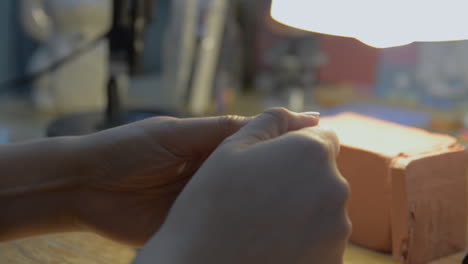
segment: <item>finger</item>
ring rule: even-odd
[[[188,155],[208,153],[212,151],[226,138],[237,132],[241,128],[247,124],[252,118],[239,116],[223,116],[219,117],[193,118],[172,120],[174,121],[158,136],[161,141],[161,143],[169,147],[175,152],[181,155]]]
[[[313,127],[308,127],[300,130],[297,132],[306,135],[304,136],[312,137],[318,142],[324,145],[328,150],[330,154],[332,159],[335,160],[339,154],[340,148],[340,142],[338,137],[336,133],[331,128],[324,126],[317,126]]]
[[[253,119],[229,139],[229,144],[235,144],[242,146],[251,145],[260,142],[278,137],[290,131],[298,130],[303,128],[317,125],[319,121],[319,114],[315,112],[301,113],[297,113],[291,112],[283,108],[273,108],[257,116]]]

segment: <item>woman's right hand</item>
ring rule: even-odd
[[[173,264],[224,263],[242,263],[246,264],[267,263],[271,264],[298,263],[341,263],[347,240],[350,233],[350,225],[345,209],[349,191],[347,183],[337,170],[335,160],[339,150],[339,143],[335,134],[329,130],[317,127],[318,117],[313,115],[295,114],[283,109],[274,109],[260,115],[251,121],[238,132],[225,140],[208,159],[190,181],[175,202],[161,230],[148,243],[137,258],[136,263],[169,263]]]

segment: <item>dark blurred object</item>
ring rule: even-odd
[[[243,47],[243,59],[242,57],[243,65],[243,86],[240,88],[245,91],[253,88],[256,74],[256,65],[257,53],[254,48],[257,40],[258,20],[259,7],[261,6],[261,1],[239,0],[238,13],[238,20],[242,35]]]
[[[132,75],[141,73],[143,69],[143,62],[145,31],[146,27],[153,21],[153,11],[156,0],[114,0],[114,7],[113,25],[109,35],[111,58],[112,61],[124,61],[128,66],[129,71]]]
[[[0,63],[0,96],[11,93],[16,94],[27,95],[31,90],[30,83],[26,82],[15,82],[10,80],[16,80],[27,74],[27,67],[29,58],[31,57],[37,47],[37,43],[23,30],[20,21],[20,15],[17,11],[20,7],[20,1],[9,0],[7,1],[0,1],[0,11],[1,17],[0,32],[2,32],[2,40],[0,44],[0,58],[2,58],[2,63]]]

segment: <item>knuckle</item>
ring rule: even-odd
[[[287,109],[283,108],[271,108],[257,117],[260,119],[266,121],[269,123],[274,124],[274,129],[270,129],[261,133],[265,134],[258,137],[267,139],[275,136],[273,135],[278,135],[288,131],[289,124],[289,120],[291,116],[291,114]]]
[[[286,123],[290,114],[290,112],[285,108],[281,107],[277,107],[275,108],[271,108],[264,112],[264,114],[268,115],[273,118],[277,121],[281,123]]]
[[[136,127],[141,129],[144,131],[151,132],[157,130],[161,130],[172,129],[176,128],[179,122],[179,119],[174,117],[166,116],[158,116],[160,117],[156,117],[148,118],[144,120],[135,123],[133,124],[137,124]]]
[[[337,240],[345,240],[351,235],[352,229],[352,225],[349,219],[346,215],[342,215],[344,216],[341,216],[336,225],[336,228],[334,234]]]
[[[329,146],[324,140],[319,137],[309,136],[304,135],[299,132],[292,132],[291,135],[291,139],[294,143],[295,148],[298,148],[299,152],[314,161],[314,162],[328,164],[329,161],[332,155],[332,151]]]
[[[343,231],[346,239],[347,239],[351,236],[353,228],[352,225],[352,223],[347,215],[345,215],[344,224],[344,226]]]
[[[319,138],[318,138],[314,140],[313,140],[308,146],[316,158],[321,161],[328,161],[331,159],[332,151],[330,147],[323,139]]]
[[[154,117],[146,119],[147,122],[158,123],[169,123],[178,121],[178,118],[167,116],[157,116],[159,117]]]
[[[350,196],[350,189],[349,185],[346,180],[337,173],[333,173],[333,174],[329,179],[329,183],[325,185],[327,185],[327,200],[330,205],[340,209],[345,207],[348,200]]]
[[[180,121],[178,118],[166,116],[162,116],[160,117],[156,117],[149,119],[150,122],[157,123],[162,127],[166,129],[172,129],[178,126]]]
[[[346,211],[344,209],[340,211],[329,215],[328,215],[323,219],[328,224],[324,228],[323,242],[335,243],[339,241],[346,241],[352,233],[352,224],[347,215]]]
[[[234,115],[225,115],[227,116],[222,116],[218,118],[218,127],[221,129],[228,135],[232,134],[232,132],[238,130],[240,124],[243,118],[243,117],[238,116]]]
[[[287,109],[283,107],[274,107],[272,108],[271,108],[265,111],[265,113],[271,113],[281,115],[289,115],[290,113],[291,112]]]
[[[348,217],[345,202],[347,199],[342,198],[346,196],[342,194],[344,193],[340,193],[336,195],[334,201],[327,200],[327,205],[329,212],[329,218],[326,218],[329,220],[331,228],[328,231],[328,236],[330,240],[339,241],[346,240],[350,235],[352,231],[352,224]]]
[[[338,136],[335,131],[329,128],[322,128],[322,131],[324,131],[321,136],[322,140],[324,143],[326,142],[328,146],[330,151],[332,151],[332,156],[335,157],[339,154],[340,150],[340,140]]]
[[[340,205],[345,206],[350,196],[350,188],[348,183],[343,179],[337,179],[338,184],[337,182],[335,185],[335,201]]]

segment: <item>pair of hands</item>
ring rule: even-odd
[[[340,263],[350,229],[345,207],[349,191],[346,183],[337,170],[335,160],[339,150],[339,143],[334,132],[318,127],[318,117],[314,115],[298,114],[282,109],[272,109],[254,118],[233,117],[190,119],[156,118],[88,136],[89,142],[96,142],[95,153],[101,173],[82,184],[79,193],[80,208],[77,221],[82,228],[136,246],[141,246],[151,238],[137,259],[136,263],[236,263]]]

